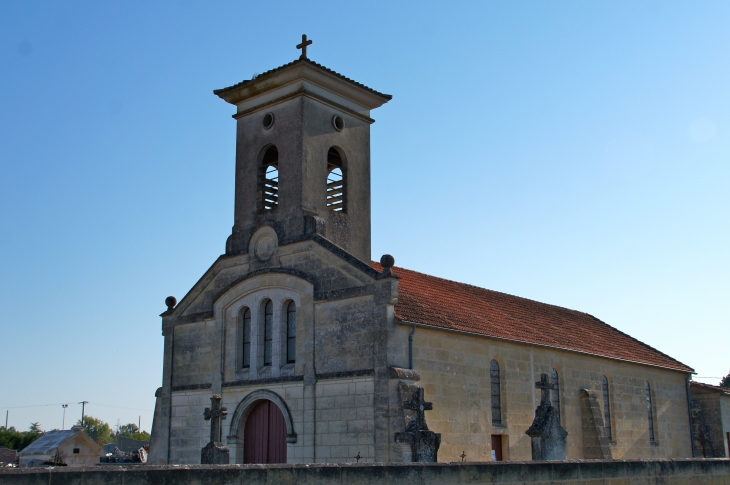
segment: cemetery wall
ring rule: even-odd
[[[167,485],[268,485],[272,484],[343,485],[365,484],[392,485],[436,485],[519,484],[552,485],[556,483],[573,485],[730,485],[730,459],[691,460],[601,461],[526,462],[407,464],[250,465],[119,466],[100,466],[84,468],[70,468],[0,469],[0,483],[7,485],[147,485],[163,483]]]

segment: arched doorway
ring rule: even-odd
[[[244,463],[264,463],[287,463],[286,446],[287,428],[283,414],[277,405],[269,400],[261,400],[254,405],[246,420],[244,431]]]

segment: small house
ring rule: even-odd
[[[61,461],[69,466],[86,466],[98,464],[103,453],[102,447],[85,434],[80,426],[74,426],[69,430],[56,430],[47,432],[30,445],[19,452],[19,466],[23,468],[45,466],[45,462],[55,460],[57,453]]]

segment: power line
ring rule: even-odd
[[[54,403],[50,404],[23,405],[19,406],[0,406],[0,409],[15,409],[30,408],[39,407],[60,406],[67,403]],[[152,412],[153,410],[149,409],[129,407],[113,405],[106,404],[94,402],[90,402],[86,401],[87,404],[91,404],[95,405],[119,409],[124,409],[140,411]]]
[[[25,408],[38,407],[57,406],[65,404],[66,403],[54,403],[52,404],[42,404],[34,405],[12,406],[0,406],[0,408],[9,409],[16,409]]]
[[[102,406],[121,409],[135,410],[140,411],[153,412],[153,410],[140,408],[128,407],[112,405],[105,404],[93,402],[88,403],[93,404],[98,406]]]

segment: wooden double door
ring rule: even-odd
[[[276,404],[268,400],[262,400],[255,404],[246,421],[244,432],[244,464],[257,463],[261,464],[272,463],[287,463],[286,437],[287,433],[284,416]]]

